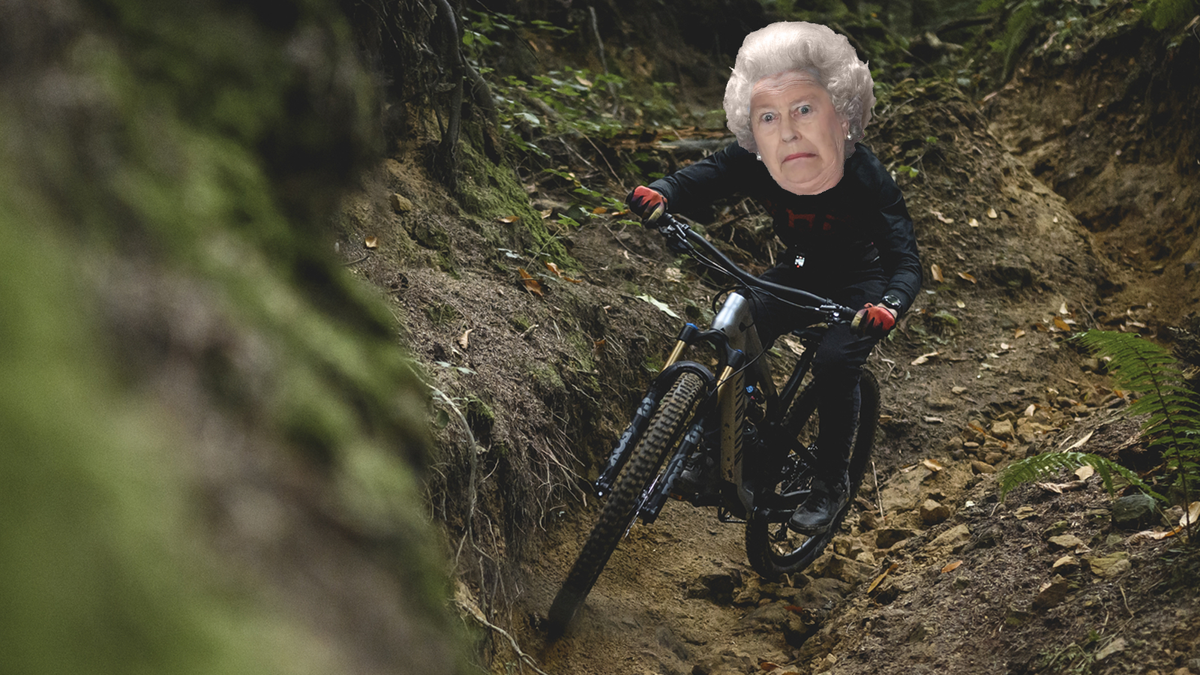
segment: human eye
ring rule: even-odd
[[[810,104],[799,104],[793,109],[796,113],[802,116],[806,116],[812,113],[813,109]]]
[[[759,117],[760,121],[764,123],[769,123],[775,120],[776,116],[774,112],[764,112]]]

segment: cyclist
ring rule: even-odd
[[[816,351],[813,373],[822,392],[819,402],[818,468],[809,498],[793,513],[788,526],[806,535],[823,532],[849,498],[847,468],[854,419],[858,413],[857,385],[861,367],[871,351],[912,303],[921,284],[921,269],[913,227],[901,191],[871,151],[860,143],[875,103],[871,73],[845,38],[824,26],[803,22],[779,22],[749,34],[740,49],[725,93],[724,108],[736,143],[648,186],[637,186],[626,199],[631,211],[651,223],[668,208],[679,213],[732,194],[748,196],[760,203],[773,219],[775,232],[789,248],[781,262],[761,275],[764,280],[807,290],[851,307],[861,307],[853,325],[832,325]],[[765,350],[777,337],[798,327],[802,319],[783,302],[755,293],[752,304],[757,328]]]

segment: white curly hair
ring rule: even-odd
[[[827,91],[839,116],[849,122],[849,137],[845,142],[845,158],[853,155],[855,143],[862,139],[876,100],[873,91],[873,81],[866,63],[860,60],[847,38],[822,25],[805,22],[776,22],[747,35],[738,53],[732,73],[726,87],[724,103],[728,127],[742,147],[751,152],[757,152],[750,121],[750,104],[754,85],[763,78],[787,71],[802,70],[810,72]]]

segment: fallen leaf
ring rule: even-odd
[[[994,219],[998,218],[998,215],[994,208],[989,208],[987,214],[988,218],[990,219]]]
[[[1094,430],[1090,431],[1077,441],[1064,451],[1073,451],[1081,447],[1088,442],[1094,433]]]
[[[530,292],[543,297],[544,295],[539,282],[523,268],[517,268],[525,288]]]
[[[971,218],[968,223],[970,227],[977,228],[980,224],[978,220],[974,218]]]
[[[926,416],[922,419],[927,423],[932,424],[941,424],[944,420],[940,417],[930,416]]]
[[[373,236],[367,236],[364,241],[364,246],[369,249],[375,249],[377,246],[377,237]]]
[[[1036,408],[1036,404],[1031,404],[1024,410],[1024,417],[1031,417],[1034,415]]]
[[[909,365],[921,365],[927,362],[931,358],[939,355],[941,352],[935,351],[920,356],[912,361]]]
[[[967,306],[965,304],[963,301],[959,300],[955,303],[958,308],[963,309]]]
[[[676,313],[671,310],[667,304],[652,297],[647,295],[640,295],[635,297],[656,307],[669,316],[676,319],[680,318]]]
[[[953,219],[948,218],[943,215],[940,211],[934,210],[930,212],[941,222],[945,224],[950,224],[954,222]]]
[[[1008,343],[1001,342],[999,346],[1002,351],[1007,350],[1011,347]]]
[[[763,660],[759,664],[760,669],[767,672],[775,670],[779,668],[778,664],[768,661]]]
[[[1095,469],[1089,465],[1084,465],[1076,470],[1074,473],[1078,479],[1086,481],[1089,478],[1095,473]]]
[[[1188,527],[1189,523],[1193,523],[1200,522],[1200,501],[1194,501],[1189,506],[1188,511],[1180,520],[1179,527],[1183,528]]]
[[[608,213],[608,208],[601,206],[592,209],[592,214],[597,215],[602,215]]]
[[[1069,332],[1071,331],[1070,325],[1060,317],[1056,316],[1053,321],[1055,327],[1062,331]]]
[[[606,343],[606,339],[600,339],[594,341],[593,350],[593,357],[597,356],[605,351]]]
[[[664,268],[664,275],[668,282],[678,283],[682,281],[683,277],[681,270],[678,268],[672,267]]]
[[[940,266],[935,263],[931,265],[931,275],[934,280],[935,281],[940,283],[944,282],[944,277],[941,270]]]
[[[510,224],[519,220],[519,216],[506,216],[497,218],[497,221],[506,224]]]
[[[1063,301],[1058,311],[1060,315],[1066,316],[1070,314],[1069,310],[1068,310],[1066,301]]]
[[[474,329],[467,329],[457,340],[458,344],[464,351],[468,349],[469,341],[469,335]]]
[[[921,463],[932,472],[937,473],[943,470],[945,467],[935,460],[933,459],[923,459]]]
[[[965,272],[959,272],[958,275],[961,278],[973,284],[977,283],[976,278],[970,274]]]
[[[593,83],[580,75],[576,75],[576,80],[582,85],[589,88],[593,86]]]
[[[562,277],[563,275],[556,264],[552,262],[547,261],[543,263],[547,268],[549,270],[557,276]]]
[[[959,560],[948,564],[942,568],[941,573],[945,574],[953,571],[957,569],[961,566],[963,562],[962,560]]]
[[[1017,339],[1023,337],[1026,333],[1026,331],[1022,329],[1016,329],[1014,333],[1014,339]]]
[[[550,218],[553,214],[553,209],[547,209],[539,212],[542,219]]]

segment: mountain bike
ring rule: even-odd
[[[686,253],[703,266],[735,279],[738,288],[728,294],[707,331],[689,322],[682,329],[662,371],[654,379],[593,485],[596,496],[606,499],[599,518],[548,612],[547,631],[551,639],[561,636],[591,590],[616,547],[637,520],[653,523],[670,497],[704,507],[716,506],[720,522],[744,524],[747,556],[753,569],[769,581],[804,569],[824,551],[849,511],[869,458],[879,411],[879,387],[873,375],[864,369],[856,392],[858,412],[849,458],[849,499],[826,530],[806,536],[790,531],[787,520],[808,495],[816,467],[819,391],[810,372],[817,345],[831,323],[852,323],[857,311],[808,292],[759,280],[735,264],[700,235],[667,213],[654,223],[673,251]],[[767,293],[793,304],[808,325],[793,332],[803,349],[783,388],[776,387],[749,308],[755,293]],[[708,345],[716,352],[717,364],[714,370],[697,361],[683,358],[686,349]],[[714,479],[707,483],[680,479],[705,474],[706,466]]]

